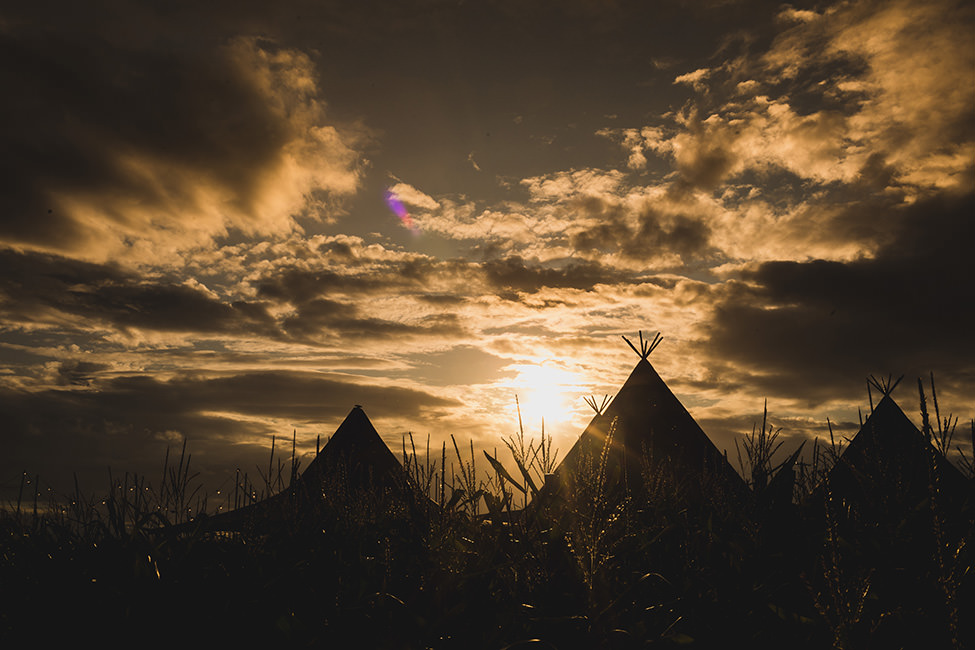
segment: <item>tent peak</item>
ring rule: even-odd
[[[882,396],[887,397],[893,391],[904,377],[903,374],[894,381],[892,375],[888,375],[886,379],[882,377],[878,379],[871,375],[867,378],[868,388],[872,386],[881,392]]]
[[[594,410],[597,416],[602,414],[610,400],[610,395],[604,395],[601,402],[597,402],[594,396],[587,396],[583,398],[589,406]]]
[[[655,348],[659,345],[662,340],[662,336],[658,331],[655,335],[652,341],[647,341],[643,338],[642,331],[638,331],[640,342],[640,346],[639,350],[626,336],[620,335],[629,346],[642,360],[646,360]]]

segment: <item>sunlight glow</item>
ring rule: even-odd
[[[510,368],[519,372],[511,384],[518,398],[523,424],[527,432],[538,432],[543,418],[546,426],[562,424],[573,419],[575,403],[581,390],[582,378],[574,373],[552,365],[539,365],[517,364]]]

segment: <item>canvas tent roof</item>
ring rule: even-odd
[[[578,471],[585,458],[598,458],[611,428],[615,424],[606,466],[631,486],[642,480],[643,471],[647,461],[675,470],[677,478],[692,477],[698,485],[701,477],[707,474],[735,490],[745,488],[744,482],[651,365],[644,354],[608,407],[596,415],[556,469],[555,484],[566,485]]]
[[[939,489],[949,499],[960,498],[968,488],[969,483],[958,469],[940,453],[887,393],[883,397],[845,449],[828,475],[829,490],[835,495],[849,500],[861,500],[869,496],[890,499],[897,497],[916,504],[928,497],[932,466],[940,482]],[[812,496],[821,498],[826,485],[820,485]]]
[[[322,483],[336,472],[345,472],[350,485],[362,488],[370,486],[390,487],[402,483],[402,466],[381,437],[361,407],[356,405],[350,412],[315,458],[301,475],[298,482],[299,489],[314,493],[320,491]]]
[[[361,407],[356,404],[314,459],[287,489],[259,502],[208,518],[199,524],[210,530],[238,530],[244,527],[275,523],[313,510],[338,489],[349,492],[401,493],[409,488],[406,474],[400,463],[385,443]]]

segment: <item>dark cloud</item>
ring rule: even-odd
[[[368,407],[370,413],[378,417],[392,416],[415,417],[429,410],[453,405],[453,401],[416,390],[389,386],[355,384],[309,372],[252,372],[223,377],[201,379],[185,376],[164,382],[148,377],[126,377],[110,380],[102,392],[105,399],[117,398],[116,407],[132,399],[152,400],[157,404],[188,412],[222,410],[256,416],[267,416],[321,423],[345,414],[356,402]]]
[[[8,322],[53,324],[60,328],[82,330],[105,328],[126,333],[133,330],[186,333],[200,338],[217,336],[261,338],[276,341],[295,341],[313,345],[329,342],[339,344],[347,338],[409,336],[461,336],[466,331],[458,316],[447,311],[407,323],[365,315],[353,300],[323,297],[335,293],[397,293],[397,285],[416,286],[414,280],[386,281],[381,275],[364,279],[328,271],[314,272],[288,271],[257,282],[259,301],[226,300],[192,285],[148,281],[112,266],[98,265],[45,254],[0,251],[0,311]],[[273,302],[292,305],[295,311],[285,316],[273,316],[268,309]]]
[[[149,376],[122,376],[98,383],[97,390],[47,390],[30,393],[0,388],[0,410],[5,414],[6,448],[0,463],[0,476],[9,497],[10,479],[25,470],[59,482],[62,488],[70,488],[70,476],[77,471],[87,482],[107,480],[106,468],[148,474],[153,481],[161,467],[166,448],[186,438],[197,468],[220,480],[232,475],[235,463],[246,462],[245,469],[267,456],[266,446],[246,446],[242,453],[239,444],[259,439],[269,442],[271,436],[290,437],[292,427],[298,427],[304,440],[312,434],[327,438],[355,404],[362,404],[371,418],[396,417],[414,418],[428,417],[456,403],[423,391],[401,387],[357,384],[311,372],[255,372],[214,378],[185,375],[164,382]],[[276,431],[251,418],[271,417],[288,420],[288,430]]]
[[[407,323],[379,318],[361,316],[359,308],[355,305],[326,299],[315,299],[300,304],[295,314],[284,319],[282,325],[287,336],[294,340],[314,344],[324,340],[339,343],[345,339],[389,339],[395,337],[405,340],[414,336],[432,336],[452,338],[464,335],[465,329],[458,316],[449,312],[426,317],[416,322]]]
[[[291,215],[279,213],[282,204],[297,210],[300,193],[320,188],[349,191],[354,154],[345,146],[353,137],[325,128],[308,57],[256,38],[225,38],[213,33],[194,42],[181,41],[150,22],[141,38],[132,35],[135,24],[114,31],[92,26],[92,16],[80,19],[91,31],[57,21],[12,21],[14,27],[0,30],[0,84],[6,97],[0,109],[0,238],[7,243],[93,256],[110,244],[132,245],[132,238],[165,239],[196,232],[215,237],[231,227],[260,232],[282,230]],[[304,167],[312,158],[317,168]],[[279,186],[268,185],[272,176]]]
[[[290,269],[276,271],[254,282],[258,297],[294,306],[296,312],[285,320],[285,328],[294,334],[305,334],[327,327],[350,332],[358,328],[380,334],[408,333],[417,329],[409,325],[373,319],[362,319],[352,302],[362,297],[408,293],[421,301],[445,307],[462,303],[481,288],[484,281],[503,296],[516,299],[518,293],[534,294],[546,288],[572,288],[590,290],[598,284],[620,281],[625,275],[596,262],[578,262],[556,267],[532,263],[517,255],[477,263],[459,259],[435,261],[427,259],[411,259],[374,265],[364,274],[353,265],[347,268],[318,270]],[[439,328],[454,323],[457,318],[446,313],[435,323]],[[445,282],[451,288],[446,291],[431,290]],[[672,237],[679,238],[683,235],[676,231]],[[457,294],[461,289],[468,294]]]
[[[259,297],[292,307],[294,311],[280,321],[285,338],[315,344],[331,339],[369,337],[373,338],[408,337],[416,335],[456,337],[466,332],[457,314],[446,312],[407,323],[364,315],[359,300],[369,296],[414,294],[420,300],[441,306],[462,302],[461,298],[441,293],[429,294],[424,291],[428,283],[440,272],[468,268],[466,264],[454,263],[437,264],[421,261],[408,260],[378,265],[367,274],[360,274],[354,264],[339,271],[330,269],[315,270],[289,269],[277,271],[253,282]]]
[[[754,287],[724,300],[717,308],[710,341],[715,356],[740,363],[755,371],[754,379],[772,393],[800,397],[809,390],[821,390],[841,382],[862,382],[864,376],[908,373],[914,377],[938,370],[947,379],[971,380],[975,348],[970,326],[975,316],[975,263],[970,250],[975,237],[975,199],[970,195],[959,198],[933,198],[894,211],[889,215],[875,215],[897,229],[874,257],[852,261],[768,262],[746,276]]]
[[[8,321],[46,322],[53,312],[75,317],[74,323],[78,329],[107,327],[123,331],[133,328],[155,331],[274,335],[275,323],[262,304],[237,301],[226,303],[192,286],[148,281],[113,266],[87,263],[51,255],[0,250],[0,296],[4,297],[0,310]]]
[[[333,298],[339,295],[351,297],[409,293],[429,297],[432,301],[451,295],[435,289],[439,281],[457,275],[473,278],[478,274],[477,266],[464,260],[435,260],[427,258],[412,258],[380,261],[364,261],[351,257],[340,264],[330,268],[313,269],[285,267],[267,273],[251,283],[260,298],[297,305],[322,298]]]
[[[869,70],[869,65],[866,61],[847,52],[835,52],[829,57],[822,56],[822,49],[825,43],[821,41],[809,41],[803,54],[796,58],[798,68],[794,74],[786,78],[777,79],[767,90],[772,97],[788,97],[791,109],[802,116],[825,112],[848,116],[854,115],[860,111],[863,103],[868,100],[868,93],[848,80],[863,78]]]
[[[127,281],[133,277],[113,264],[99,265],[52,255],[19,252],[8,249],[0,249],[0,280],[7,308],[18,303],[27,303],[35,296],[39,301],[50,300],[55,296],[65,293],[73,287]]]
[[[136,472],[156,481],[162,468],[167,446],[179,446],[183,435],[193,440],[190,453],[206,456],[208,451],[222,453],[224,462],[212,476],[231,477],[235,463],[258,459],[257,455],[244,453],[231,441],[265,433],[251,423],[193,413],[169,400],[160,400],[150,393],[61,390],[30,392],[0,389],[0,407],[5,415],[5,453],[0,460],[0,488],[3,499],[15,498],[20,472],[36,475],[62,493],[72,490],[72,477],[76,475],[85,490],[101,491],[108,483],[108,470]],[[194,464],[194,471],[207,468],[205,459]]]
[[[417,299],[430,304],[439,306],[456,305],[464,304],[469,298],[447,293],[421,293],[416,295]]]
[[[131,327],[159,331],[193,332],[205,335],[217,333],[230,334],[234,333],[273,334],[275,328],[273,320],[262,305],[237,301],[227,304],[193,288],[181,285],[158,285],[140,286],[104,286],[91,296],[82,294],[78,311],[90,308],[89,316],[103,319],[124,330]]]
[[[117,156],[121,151],[152,156],[200,174],[219,174],[217,182],[244,196],[269,157],[284,143],[286,136],[270,109],[229,64],[194,54],[192,58],[137,49],[124,49],[100,39],[83,39],[78,35],[26,31],[0,34],[0,55],[5,61],[0,80],[8,99],[0,110],[0,144],[5,152],[0,162],[4,216],[1,233],[6,239],[31,243],[67,245],[78,229],[57,205],[59,193],[83,192],[94,196],[106,191],[120,192],[152,202],[166,201],[127,170]]]
[[[71,385],[85,386],[90,385],[96,374],[111,368],[108,364],[73,359],[60,362],[57,367],[57,384],[62,386]]]
[[[681,176],[677,189],[685,187],[712,190],[728,177],[738,162],[738,156],[733,152],[734,138],[728,134],[714,130],[706,131],[698,125],[692,125],[689,131],[692,138],[693,146],[684,151],[676,162],[676,166]]]
[[[649,261],[676,256],[686,262],[691,262],[706,252],[709,244],[710,229],[703,221],[683,215],[666,216],[647,206],[638,216],[635,225],[626,224],[621,215],[608,215],[605,221],[585,230],[572,234],[571,244],[575,249],[586,252],[592,251],[619,252],[629,259]]]
[[[283,323],[284,327],[290,334],[301,337],[313,334],[337,322],[351,323],[355,318],[357,309],[352,305],[324,299],[314,299],[302,303],[298,312],[293,316],[286,318]]]
[[[557,268],[533,264],[517,256],[513,256],[502,259],[486,261],[481,266],[489,284],[499,291],[503,297],[514,297],[518,292],[532,294],[539,292],[544,288],[566,288],[592,290],[596,285],[616,282],[622,277],[621,273],[594,262],[583,262],[573,263]]]
[[[338,293],[369,294],[388,288],[390,282],[395,282],[396,275],[391,274],[387,277],[381,273],[375,273],[368,275],[356,275],[349,273],[342,273],[329,269],[314,270],[294,269],[282,269],[276,271],[269,277],[264,277],[254,283],[259,297],[297,304],[308,302],[326,296]]]
[[[893,188],[896,168],[888,164],[884,153],[876,152],[870,155],[859,171],[856,181],[857,189],[872,191],[876,191]]]

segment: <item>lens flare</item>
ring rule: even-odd
[[[392,189],[386,189],[384,195],[384,199],[387,205],[394,214],[399,218],[402,225],[408,230],[415,235],[419,233],[419,229],[413,221],[408,211],[396,194]]]

